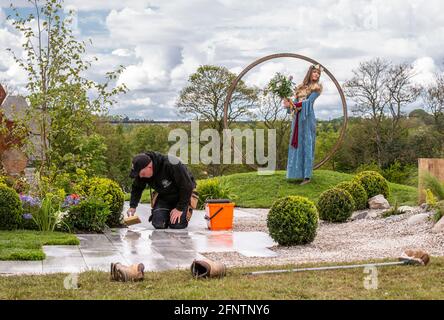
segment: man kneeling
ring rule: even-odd
[[[194,178],[185,165],[178,160],[170,162],[169,157],[156,152],[145,152],[134,157],[132,163],[132,169],[129,177],[134,179],[132,186],[130,204],[130,208],[127,212],[128,216],[134,215],[143,191],[147,185],[157,193],[155,199],[152,199],[152,208],[149,220],[156,229],[164,229],[168,228],[179,229],[183,229],[188,226],[188,222],[191,217],[192,212],[190,206],[190,200],[193,190],[196,186]]]

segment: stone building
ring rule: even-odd
[[[0,134],[0,161],[4,170],[5,170],[8,175],[14,176],[22,174],[27,166],[28,166],[35,160],[39,158],[40,147],[40,137],[37,122],[32,120],[28,121],[26,119],[26,113],[29,107],[26,99],[22,96],[7,95],[0,83],[0,121],[1,125]],[[23,121],[27,127],[29,141],[32,146],[32,150],[31,155],[26,155],[24,147],[20,147],[20,140],[14,137],[11,133],[14,123]]]

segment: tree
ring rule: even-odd
[[[227,68],[223,67],[208,65],[203,65],[198,68],[196,72],[189,77],[188,84],[181,92],[177,102],[177,106],[181,113],[194,116],[195,121],[196,120],[205,122],[204,126],[218,131],[219,135],[222,140],[224,127],[224,104],[230,85],[237,76],[230,72]],[[251,109],[257,105],[257,89],[248,87],[243,81],[239,81],[232,95],[231,101],[228,107],[227,120],[229,126],[235,122],[252,116]],[[211,164],[207,167],[211,175],[221,175],[227,167],[221,164]],[[223,148],[221,143],[221,153]]]
[[[413,110],[409,113],[408,118],[416,118],[421,120],[423,124],[428,125],[430,125],[434,123],[434,119],[432,115],[428,113],[423,109],[417,109]]]
[[[107,73],[103,83],[98,83],[84,77],[85,73],[97,59],[87,60],[83,57],[86,52],[86,43],[75,38],[71,29],[73,11],[69,11],[63,18],[63,0],[28,0],[34,9],[32,13],[24,17],[20,15],[17,9],[12,6],[14,15],[8,17],[15,28],[23,34],[25,40],[22,46],[24,51],[24,59],[9,49],[15,60],[28,73],[28,81],[26,88],[29,93],[30,108],[28,116],[38,121],[40,140],[40,174],[48,172],[51,167],[64,168],[64,164],[74,158],[77,162],[83,162],[88,163],[90,154],[85,154],[81,152],[92,142],[85,138],[93,134],[95,114],[106,112],[109,106],[115,103],[115,95],[126,92],[125,85],[110,88],[112,84],[123,70],[121,65],[117,70]]]
[[[162,153],[167,153],[169,144],[168,139],[168,130],[166,127],[159,125],[141,124],[137,124],[132,130],[129,135],[131,137],[129,138],[132,152],[135,154],[141,153],[147,151],[156,151]]]
[[[408,134],[408,129],[403,120],[406,119],[406,115],[403,109],[408,105],[416,101],[420,93],[420,87],[412,83],[412,79],[415,74],[413,71],[413,65],[406,63],[399,63],[401,64],[391,65],[387,72],[386,92],[387,94],[387,107],[389,116],[387,120],[388,128],[386,128],[385,141],[385,156],[384,165],[394,165],[397,158],[402,152],[402,149],[406,146]]]
[[[224,128],[223,117],[224,119],[224,104],[230,85],[237,76],[230,72],[227,68],[223,67],[209,65],[199,66],[196,72],[189,77],[188,84],[180,93],[177,106],[182,113],[194,116],[196,120],[205,121],[209,123],[211,128],[216,129],[221,135]],[[231,102],[228,108],[228,124],[247,116],[251,115],[250,109],[257,104],[257,93],[255,89],[247,87],[243,81],[240,80],[232,96]]]
[[[338,151],[335,155],[335,165],[337,170],[345,172],[353,172],[359,165],[372,162],[377,160],[376,153],[376,140],[368,138],[373,134],[373,126],[369,119],[357,118],[351,118],[347,127],[346,138],[339,147]]]
[[[330,122],[326,122],[321,126],[318,127],[317,131],[316,142],[316,146],[315,161],[318,162],[325,158],[332,149],[338,140],[340,132],[338,128],[335,128],[334,124]],[[335,153],[330,159],[324,166],[324,168],[331,168],[331,170],[336,170],[336,159],[337,155]]]
[[[117,182],[127,191],[129,191],[131,184],[131,180],[129,177],[129,171],[131,167],[131,161],[134,154],[131,149],[131,145],[129,142],[129,138],[122,124],[115,125],[103,122],[98,123],[97,132],[104,137],[104,142],[106,146],[105,159],[105,170],[104,175],[109,178]]]
[[[373,133],[369,138],[375,139],[377,158],[377,162],[380,167],[387,166],[395,161],[399,150],[404,147],[408,133],[407,128],[403,120],[407,118],[403,109],[408,105],[416,101],[420,93],[420,88],[412,83],[412,77],[414,76],[413,67],[409,63],[392,64],[390,61],[378,58],[364,62],[359,65],[358,69],[353,71],[354,75],[353,78],[345,83],[345,88],[346,94],[354,100],[356,104],[355,112],[369,118]]]
[[[412,83],[412,77],[416,74],[414,74],[412,65],[407,63],[402,63],[391,66],[388,71],[386,87],[387,86],[388,101],[387,106],[390,112],[393,124],[392,129],[396,130],[400,120],[405,115],[402,110],[404,106],[412,103],[417,100],[417,99],[420,94],[420,87]]]
[[[345,82],[344,86],[346,95],[355,101],[355,108],[353,112],[359,115],[370,117],[373,126],[373,130],[377,149],[377,160],[379,165],[382,166],[382,162],[383,144],[382,139],[381,124],[384,117],[384,110],[387,103],[387,79],[386,74],[390,67],[390,63],[388,61],[378,58],[372,60],[360,63],[358,68],[354,70],[352,79]]]
[[[435,74],[435,79],[434,83],[423,87],[422,90],[421,95],[427,109],[432,113],[436,127],[440,133],[444,133],[444,73],[438,74]]]

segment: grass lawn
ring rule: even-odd
[[[274,174],[269,176],[260,176],[255,172],[236,174],[224,176],[220,178],[230,186],[234,194],[238,197],[235,201],[237,206],[241,207],[270,208],[274,201],[281,197],[292,195],[298,195],[307,197],[313,201],[317,201],[320,194],[324,191],[343,181],[350,181],[355,175],[327,170],[315,170],[313,173],[312,182],[306,185],[301,186],[297,183],[287,181],[285,171],[278,171]],[[392,193],[391,197],[387,200],[393,205],[397,200],[399,205],[411,205],[413,206],[417,204],[417,188],[393,183],[389,183]],[[142,203],[149,203],[149,190],[144,190],[141,200]],[[129,201],[130,194],[126,194],[125,200]]]
[[[75,235],[71,234],[55,232],[51,232],[29,231],[22,230],[18,231],[0,231],[0,260],[45,260],[45,255],[42,249],[42,245],[79,245],[79,240]]]
[[[237,206],[244,207],[250,207],[267,208],[271,207],[272,203],[279,198],[290,195],[298,195],[307,197],[313,201],[317,201],[320,194],[324,191],[343,181],[348,181],[352,179],[354,175],[327,170],[314,170],[312,180],[309,184],[302,186],[297,183],[286,181],[286,171],[277,171],[274,175],[266,176],[260,176],[255,172],[230,175],[220,178],[229,184],[234,194],[238,196],[235,202]],[[389,183],[393,195],[388,200],[392,205],[397,200],[399,205],[416,205],[417,199],[417,189],[413,187],[391,183]]]
[[[0,277],[0,299],[213,299],[217,300],[222,299],[444,299],[444,278],[442,272],[444,265],[444,257],[434,257],[428,267],[410,266],[395,266],[378,268],[378,289],[365,290],[364,281],[369,275],[362,269],[336,270],[252,276],[241,275],[243,272],[263,269],[265,268],[237,268],[229,269],[226,277],[222,279],[202,280],[193,279],[188,270],[160,272],[150,272],[145,274],[145,281],[137,283],[130,283],[110,282],[108,273],[100,272],[88,272],[80,274],[78,280],[78,289],[72,290],[64,289],[64,281],[66,274]]]

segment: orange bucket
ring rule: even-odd
[[[206,201],[205,206],[206,213],[205,218],[207,221],[208,228],[211,230],[231,230],[233,226],[233,214],[235,203],[234,203],[227,199],[210,199]]]

